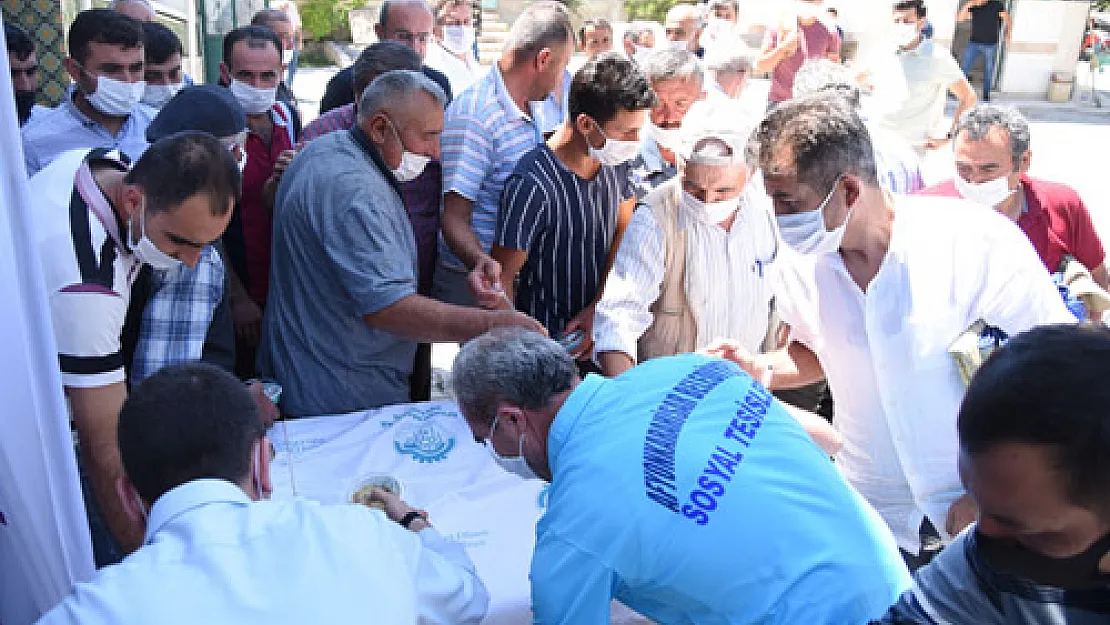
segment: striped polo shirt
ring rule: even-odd
[[[444,193],[455,192],[473,202],[471,225],[483,249],[488,251],[492,244],[496,228],[499,200],[505,182],[523,155],[544,140],[531,115],[524,113],[513,101],[503,81],[498,66],[494,63],[487,75],[461,94],[447,107],[441,145]],[[451,251],[441,234],[440,241],[440,256],[444,265],[460,271],[466,269]]]
[[[541,322],[552,336],[561,336],[567,323],[595,298],[604,275],[620,203],[633,194],[627,163],[614,167],[603,165],[591,179],[584,179],[568,169],[546,144],[541,144],[522,158],[515,171],[505,184],[495,243],[505,248],[528,251],[528,257],[519,274],[515,306]]]

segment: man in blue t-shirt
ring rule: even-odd
[[[502,267],[501,283],[518,308],[541,322],[553,338],[582,329],[587,338],[574,350],[575,356],[590,357],[590,337],[594,310],[610,263],[635,204],[628,164],[639,152],[641,127],[657,99],[644,73],[631,61],[616,53],[604,53],[588,61],[570,81],[568,119],[546,143],[542,143],[523,156],[502,190],[496,233],[491,255]]]
[[[859,624],[878,617],[910,582],[893,538],[875,511],[846,483],[829,460],[767,390],[729,362],[692,354],[654,359],[613,379],[590,375],[579,382],[572,359],[559,344],[528,331],[497,330],[465,344],[454,364],[453,383],[459,405],[478,440],[485,440],[497,462],[510,471],[551,481],[548,510],[539,523],[531,573],[535,624],[607,623],[613,597],[659,623],[754,623]]]

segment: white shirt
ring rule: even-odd
[[[100,570],[91,582],[78,584],[72,593],[41,620],[40,625],[67,623],[144,624],[255,623],[301,625],[312,623],[445,624],[478,623],[485,615],[488,596],[461,544],[443,539],[433,528],[414,533],[387,519],[382,512],[352,504],[326,506],[300,499],[252,502],[238,486],[224,480],[200,479],[179,486],[157,499],[149,515],[145,545],[120,563]]]
[[[852,280],[839,254],[799,259],[794,253],[775,264],[779,313],[798,339],[817,355],[825,372],[836,403],[834,422],[845,442],[836,462],[847,478],[886,520],[902,548],[917,554],[919,547],[918,531],[924,514],[943,532],[949,507],[963,491],[957,472],[958,442],[955,423],[964,388],[948,348],[963,331],[980,319],[1013,335],[1042,324],[1075,323],[1042,263],[1022,232],[1004,216],[958,199],[895,195],[896,209],[888,252],[865,294]]]
[[[471,50],[466,52],[465,59],[460,59],[444,48],[438,39],[428,44],[425,61],[426,65],[441,72],[447,76],[452,91],[455,96],[461,93],[484,75],[487,70],[481,66]]]
[[[948,50],[935,44],[932,40],[925,39],[914,49],[897,52],[897,56],[903,74],[905,91],[900,93],[901,101],[893,104],[890,112],[878,120],[888,129],[898,134],[916,148],[921,148],[925,140],[933,136],[944,136],[937,128],[943,117],[949,86],[964,78],[962,71]]]
[[[87,161],[92,150],[84,149],[63,153],[30,179],[31,212],[57,345],[63,384],[68,387],[94,388],[122,382],[125,376],[120,334],[124,326],[132,285],[141,265],[125,244],[126,226],[118,218],[94,179]],[[97,150],[101,161],[124,171],[120,153]]]
[[[772,291],[766,268],[776,254],[775,232],[766,194],[755,185],[749,184],[742,195],[743,203],[729,231],[687,214],[683,205],[678,208],[678,228],[687,231],[686,291],[693,315],[698,321],[697,349],[702,349],[718,338],[733,338],[757,353],[767,332]],[[635,362],[637,356],[637,342],[654,321],[650,306],[658,299],[664,278],[665,236],[649,207],[640,207],[633,215],[627,227],[602,296],[596,308],[594,326],[595,353],[613,351],[625,353]],[[679,180],[667,182],[667,187],[677,187]]]

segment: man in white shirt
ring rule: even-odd
[[[324,506],[305,500],[264,501],[270,494],[270,449],[265,424],[244,385],[220,368],[200,362],[169,366],[138,385],[120,411],[118,436],[126,475],[117,482],[118,496],[136,524],[145,524],[144,545],[120,564],[102,570],[89,582],[78,584],[72,593],[38,622],[42,625],[103,623],[126,624],[264,623],[279,624],[375,622],[385,624],[477,624],[485,615],[489,597],[462,545],[442,538],[429,524],[426,513],[414,510],[393,494],[374,488],[369,501],[382,505],[384,513],[356,504]]]
[[[476,36],[473,24],[473,8],[470,0],[440,0],[435,7],[436,24],[433,33],[435,38],[428,45],[424,60],[428,66],[441,72],[447,77],[453,94],[458,95],[482,76],[485,71],[480,65],[474,51]]]
[[[980,319],[1013,335],[1045,323],[1074,323],[1049,275],[1020,231],[1000,214],[955,200],[890,195],[879,186],[869,132],[851,107],[835,96],[815,96],[781,104],[759,125],[753,141],[783,239],[798,255],[776,262],[776,303],[795,340],[784,351],[754,357],[736,342],[711,351],[734,360],[752,372],[773,371],[772,388],[790,388],[814,381],[826,373],[836,404],[834,420],[845,442],[836,459],[842,472],[889,524],[911,567],[919,565],[920,535],[929,523],[944,538],[955,535],[974,519],[975,507],[961,485],[957,470],[958,445],[955,420],[964,389],[948,347],[971,325]]]

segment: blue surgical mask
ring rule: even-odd
[[[846,227],[851,215],[850,208],[842,224],[831,231],[826,230],[824,211],[831,199],[842,176],[838,176],[829,192],[816,209],[804,212],[775,216],[783,240],[794,250],[805,255],[820,255],[837,252],[842,242]]]

